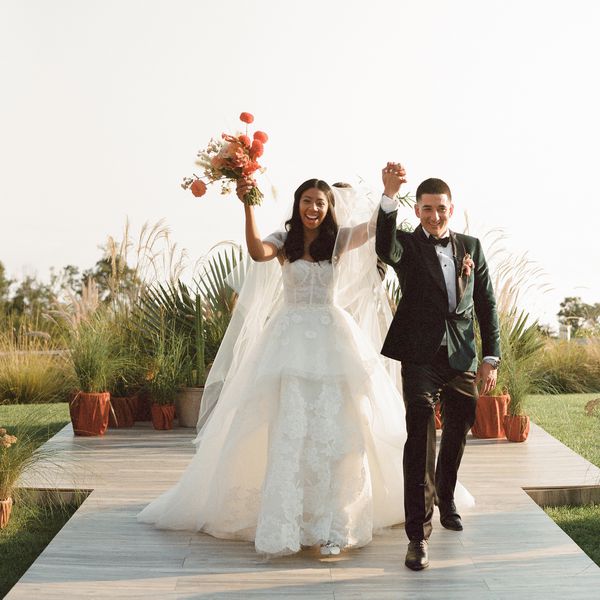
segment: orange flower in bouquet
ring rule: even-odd
[[[203,178],[197,176],[185,177],[182,184],[182,189],[190,189],[194,196],[199,197],[203,196],[207,190],[207,185],[220,181],[222,194],[230,193],[234,184],[241,180],[248,181],[252,186],[244,198],[245,203],[251,205],[260,205],[264,196],[257,186],[253,175],[258,171],[263,173],[264,169],[257,161],[264,153],[264,145],[268,140],[267,134],[261,131],[256,131],[251,140],[248,134],[247,125],[254,121],[253,115],[244,111],[240,116],[240,120],[246,124],[246,134],[231,135],[223,133],[220,140],[211,139],[206,149],[198,152],[198,157],[196,164],[203,168]]]

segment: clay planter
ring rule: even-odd
[[[104,435],[107,429],[108,425],[110,409],[110,392],[90,393],[78,392],[70,402],[69,407],[70,415],[75,435],[82,436],[99,436]]]
[[[110,401],[112,408],[109,415],[109,428],[129,428],[133,426],[135,421],[135,416],[137,411],[138,399],[137,395],[125,397],[111,397]]]
[[[475,422],[471,429],[472,435],[477,438],[492,439],[505,438],[504,423],[504,418],[507,413],[507,408],[511,397],[507,394],[499,396],[479,396],[477,403]]]
[[[155,430],[171,430],[173,427],[173,423],[175,412],[175,404],[170,404],[162,405],[153,403],[151,406],[151,412],[152,422]]]
[[[197,425],[203,391],[204,387],[184,387],[178,392],[175,400],[175,404],[179,427],[195,428]]]
[[[151,406],[150,395],[147,390],[143,390],[138,394],[138,398],[135,416],[134,419],[136,421],[151,421]]]
[[[438,401],[435,406],[435,410],[434,414],[435,420],[435,426],[436,430],[441,430],[443,425],[441,414],[441,405],[439,401]]]
[[[13,502],[12,498],[8,498],[0,501],[0,529],[4,528],[8,524],[12,510]]]
[[[526,440],[528,436],[530,428],[530,420],[528,416],[524,415],[506,415],[504,418],[504,427],[507,440],[514,442],[522,442]]]

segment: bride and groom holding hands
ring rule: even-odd
[[[295,192],[291,216],[283,229],[261,240],[251,206],[245,205],[247,246],[251,259],[232,319],[206,384],[195,455],[176,485],[146,507],[137,518],[161,528],[203,531],[217,537],[254,541],[257,551],[270,555],[290,554],[317,544],[322,555],[335,555],[344,549],[367,545],[376,531],[404,521],[409,543],[405,563],[413,571],[429,566],[427,547],[435,504],[439,507],[441,525],[454,531],[463,529],[457,506],[470,506],[474,499],[456,480],[469,429],[474,422],[478,388],[485,394],[495,386],[500,354],[498,320],[491,281],[481,244],[477,238],[452,232],[448,227],[454,207],[449,187],[440,179],[427,179],[417,187],[415,212],[421,224],[412,232],[397,229],[398,193],[407,176],[403,166],[390,162],[382,171],[383,195],[376,207],[350,187],[331,186],[320,180],[307,180]],[[395,270],[402,295],[393,317],[375,265],[376,255]],[[434,411],[441,401],[443,428],[437,462]],[[475,316],[480,326],[483,358],[478,361],[474,333]],[[244,198],[245,182],[240,182],[237,196]],[[397,385],[395,370],[401,364],[401,384]]]

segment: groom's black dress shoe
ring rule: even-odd
[[[405,564],[409,569],[417,571],[417,570],[421,570],[429,566],[427,547],[427,540],[414,540],[409,542],[408,549],[405,560]]]
[[[456,531],[462,531],[463,529],[461,518],[456,509],[455,503],[452,501],[448,503],[439,502],[440,518],[440,522],[444,528]]]

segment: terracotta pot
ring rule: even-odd
[[[142,390],[138,395],[138,399],[136,412],[135,417],[135,421],[151,421],[151,406],[150,395],[147,390]]]
[[[136,394],[128,397],[111,397],[111,403],[112,409],[109,415],[109,428],[129,428],[133,426],[135,421],[135,416],[137,412],[138,398]]]
[[[177,394],[175,404],[179,427],[195,428],[197,425],[203,391],[204,387],[183,387]]]
[[[477,403],[475,422],[470,430],[475,438],[495,439],[505,437],[504,424],[504,418],[507,413],[507,408],[510,401],[510,396],[506,394],[499,396],[479,396]]]
[[[504,427],[507,439],[513,442],[522,442],[526,440],[528,436],[530,428],[530,420],[528,416],[524,415],[506,415],[504,418]]]
[[[8,524],[12,510],[13,502],[12,498],[8,498],[0,501],[0,529],[4,528]]]
[[[110,407],[110,392],[90,393],[78,392],[70,402],[69,407],[70,415],[75,435],[84,436],[97,436],[104,435],[108,426]]]
[[[436,430],[441,430],[443,425],[442,421],[441,410],[441,405],[439,401],[438,401],[435,406],[435,410],[434,414],[435,420],[435,426]]]
[[[151,406],[151,412],[152,422],[155,430],[171,430],[173,427],[173,423],[175,412],[175,405],[173,404],[161,405],[153,403]]]

